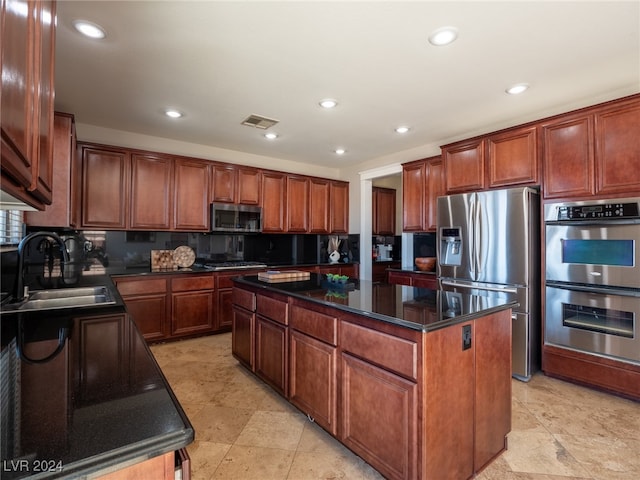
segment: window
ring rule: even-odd
[[[23,236],[23,211],[19,210],[0,210],[0,246],[14,245],[18,245]]]

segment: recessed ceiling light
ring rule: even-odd
[[[345,154],[346,150],[342,148],[339,148],[334,151],[336,155],[341,155]]]
[[[506,93],[513,95],[516,95],[522,93],[528,89],[529,85],[525,83],[521,83],[512,86],[506,90]]]
[[[279,137],[278,136],[276,133],[270,132],[265,134],[264,137],[270,140],[273,140]]]
[[[184,114],[179,111],[174,109],[169,109],[165,110],[165,115],[171,118],[181,118],[183,115]]]
[[[337,101],[333,99],[324,99],[318,104],[324,108],[328,109],[333,108],[336,106],[337,106]]]
[[[408,132],[410,129],[409,127],[405,126],[400,126],[396,128],[395,131],[397,133],[403,134]]]
[[[455,41],[458,35],[458,30],[454,27],[442,27],[433,31],[429,37],[429,41],[432,45],[437,46],[442,46],[447,45]]]
[[[79,32],[84,35],[91,38],[96,39],[102,39],[106,37],[106,34],[103,28],[98,25],[94,23],[83,20],[75,20],[73,23],[74,28]]]

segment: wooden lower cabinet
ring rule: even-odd
[[[176,456],[180,459],[181,480],[190,480],[191,476],[190,461],[185,449],[175,452],[169,452],[130,466],[114,472],[97,477],[97,480],[131,480],[144,479],[167,480],[173,480],[177,478],[176,473]]]
[[[255,370],[256,374],[269,384],[283,396],[287,396],[288,372],[288,344],[287,331],[286,327],[257,314],[255,325]]]
[[[214,277],[210,274],[192,275],[175,276],[171,281],[172,312],[171,335],[188,335],[200,333],[207,333],[213,330],[215,313],[214,304],[215,299],[214,292]]]
[[[341,427],[339,437],[340,441],[372,465],[386,477],[408,479],[417,477],[416,473],[417,461],[417,384],[346,353],[341,354]]]
[[[435,290],[438,289],[438,283],[436,275],[432,275],[419,273],[415,273],[408,271],[388,271],[387,283],[410,286],[421,288],[427,288]]]
[[[389,479],[470,479],[506,448],[506,436],[511,427],[511,313],[509,309],[428,332],[405,328],[299,298],[270,297],[273,293],[260,288],[236,284],[233,289],[234,314],[232,343],[234,356],[249,368],[255,351],[255,372],[319,425]],[[462,340],[468,335],[472,338],[467,347]],[[381,283],[380,287],[395,288]]]
[[[218,330],[217,319],[217,299],[213,274],[171,274],[114,277],[114,282],[125,303],[127,309],[146,340],[150,342],[169,340],[214,332]]]

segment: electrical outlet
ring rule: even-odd
[[[463,350],[470,349],[472,344],[471,331],[471,325],[464,325],[462,328],[462,348]]]

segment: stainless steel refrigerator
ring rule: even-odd
[[[531,187],[515,188],[444,196],[437,199],[437,239],[438,275],[441,288],[447,291],[466,291],[477,295],[515,297],[520,304],[513,309],[513,323],[512,374],[516,378],[527,382],[540,367],[540,344],[541,332],[540,307],[540,201],[538,192]]]

